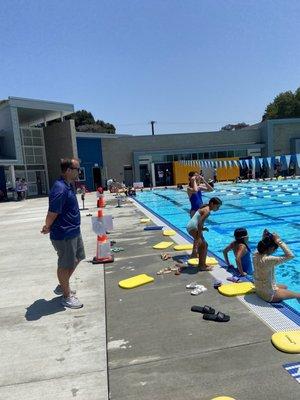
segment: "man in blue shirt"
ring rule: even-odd
[[[71,290],[69,284],[70,278],[79,262],[85,258],[85,252],[80,230],[80,213],[74,185],[74,181],[78,178],[79,166],[79,161],[76,159],[61,159],[61,178],[56,180],[50,192],[49,199],[49,207],[44,226],[40,232],[46,234],[50,233],[50,237],[52,244],[58,255],[58,262],[57,275],[59,283],[54,292],[59,295],[63,295],[61,302],[63,306],[71,308],[80,308],[84,306],[75,296],[76,292]]]

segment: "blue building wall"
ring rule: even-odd
[[[93,167],[95,167],[95,164],[98,164],[98,167],[102,168],[103,166],[102,148],[101,143],[101,138],[86,138],[76,137],[77,142],[78,156],[81,161],[81,167],[85,167],[85,184],[89,190],[94,190],[93,173]]]

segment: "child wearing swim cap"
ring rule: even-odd
[[[234,232],[234,236],[235,240],[228,245],[223,251],[224,258],[226,263],[228,267],[232,267],[229,260],[228,255],[229,251],[233,251],[235,258],[237,268],[241,276],[245,276],[253,273],[253,270],[251,256],[251,251],[248,245],[249,236],[246,228],[237,228]]]

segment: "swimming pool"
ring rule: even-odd
[[[284,180],[280,181],[257,182],[233,184],[216,184],[214,192],[203,194],[204,202],[215,196],[220,197],[224,203],[218,212],[212,212],[206,224],[210,231],[204,233],[209,246],[209,250],[219,257],[223,259],[223,248],[233,240],[233,230],[238,227],[246,227],[249,233],[249,246],[254,253],[257,243],[261,237],[264,228],[268,228],[271,232],[277,232],[280,236],[289,246],[295,255],[294,259],[276,268],[276,282],[287,284],[290,290],[300,291],[300,180]],[[190,210],[188,197],[185,191],[170,189],[158,189],[151,191],[138,192],[137,198],[139,202],[174,226],[185,235]],[[298,312],[300,312],[300,303],[293,299],[284,302]],[[235,265],[232,253],[229,260]],[[277,253],[283,251],[278,249]]]

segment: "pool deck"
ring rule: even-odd
[[[90,211],[82,211],[82,231],[88,259],[80,264],[72,282],[85,306],[79,310],[64,309],[52,291],[55,286],[56,257],[48,238],[39,233],[47,208],[47,198],[0,204],[1,246],[5,251],[1,261],[0,276],[2,287],[1,293],[0,336],[1,365],[0,370],[0,399],[79,400],[107,400],[109,391],[112,400],[145,400],[186,399],[209,400],[222,395],[230,396],[237,400],[279,399],[294,400],[299,399],[299,384],[281,366],[286,363],[300,361],[300,356],[280,352],[273,347],[270,341],[272,330],[236,298],[222,297],[212,286],[212,277],[207,271],[196,274],[183,273],[177,277],[174,273],[159,276],[155,273],[164,267],[173,265],[173,260],[162,261],[158,250],[152,249],[152,245],[164,239],[159,231],[145,231],[139,220],[143,215],[132,202],[127,202],[117,209],[113,195],[105,195],[109,202],[104,213],[114,215],[114,230],[109,237],[125,250],[116,254],[114,263],[94,266],[88,262],[95,254],[95,235],[91,229],[90,218],[85,215],[90,212],[95,215],[95,193],[86,195],[86,205]],[[208,304],[232,317],[229,323],[218,323],[203,320],[201,314],[190,312],[190,306]],[[146,273],[156,278],[153,283],[131,290],[124,290],[118,287],[118,281],[139,273]],[[184,286],[195,279],[209,289],[199,296],[191,296]]]

